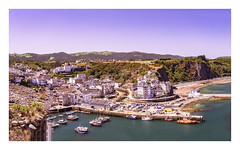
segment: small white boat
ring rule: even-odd
[[[126,118],[134,120],[138,119],[136,117],[138,116],[132,115],[127,115]]]
[[[89,122],[92,126],[96,126],[100,127],[102,125],[102,121],[97,119],[96,119],[94,120],[93,120]]]
[[[57,122],[60,124],[67,124],[67,120],[62,119]]]
[[[73,130],[77,131],[76,132],[85,134],[86,133],[88,132],[88,128],[87,127],[79,126]]]
[[[153,119],[151,116],[144,116],[143,115],[142,120],[149,121]]]
[[[67,120],[77,120],[78,118],[78,116],[74,115],[69,115],[67,118]]]
[[[51,127],[54,128],[61,126],[59,125],[61,124],[52,123]]]

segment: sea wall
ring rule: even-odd
[[[132,113],[119,112],[111,111],[102,110],[87,108],[79,106],[77,107],[75,107],[72,109],[84,111],[92,113],[104,115],[111,116],[122,117],[126,117],[127,115],[131,115]],[[171,114],[160,115],[156,114],[151,116],[154,118],[152,119],[157,120],[165,120],[166,117],[170,118],[174,120],[184,119],[183,118],[187,116],[185,116],[173,114],[169,115]],[[192,120],[196,120],[199,124],[200,123],[203,121],[203,116],[188,116],[186,117]],[[135,114],[135,113],[132,115],[136,115],[139,119],[146,115],[147,114]]]

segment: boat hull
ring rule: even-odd
[[[91,123],[92,127],[93,126],[101,127],[101,124],[97,124]]]

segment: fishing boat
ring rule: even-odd
[[[138,119],[136,117],[138,116],[132,115],[127,115],[126,118],[134,120]]]
[[[195,124],[197,122],[195,120],[191,120],[186,118],[181,119],[183,120],[178,120],[177,123],[184,124]]]
[[[110,117],[106,116],[105,115],[104,120],[109,121],[110,121]]]
[[[84,134],[88,132],[88,128],[87,127],[79,126],[73,130],[77,131],[76,132]]]
[[[59,122],[57,123],[62,124],[67,124],[67,120],[62,119],[57,121]]]
[[[144,116],[143,115],[142,120],[149,121],[153,119],[151,116]]]
[[[54,128],[61,126],[59,125],[61,124],[52,123],[51,127]]]
[[[104,123],[105,122],[106,122],[110,121],[110,117],[100,117],[96,120],[99,120]]]
[[[70,115],[74,113],[72,112],[66,112],[63,114],[68,115]]]
[[[63,117],[63,115],[58,115],[59,117]]]
[[[51,116],[53,117],[48,117],[47,120],[51,120],[56,118],[56,116]]]
[[[96,126],[100,127],[102,123],[102,121],[100,120],[94,119],[96,120],[93,120],[89,122],[92,126]]]
[[[78,118],[78,116],[74,115],[67,115],[69,116],[65,119],[70,120],[77,120]]]

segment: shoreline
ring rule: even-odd
[[[180,95],[184,95],[188,94],[189,91],[193,89],[195,90],[199,90],[201,88],[215,84],[222,84],[231,83],[231,75],[230,77],[214,78],[216,79],[206,80],[198,81],[194,82],[190,82],[182,84],[182,86],[180,83],[179,90],[178,88],[175,92]],[[209,109],[203,109],[193,108],[195,105],[206,101],[216,101],[225,99],[226,100],[231,100],[231,98],[227,97],[223,97],[211,96],[213,97],[205,98],[200,98],[194,101],[188,103],[183,106],[180,110],[182,111],[191,112],[206,111]]]
[[[222,99],[224,98],[214,97],[209,97],[211,98],[206,98],[197,100],[189,103],[183,106],[184,107],[180,109],[181,111],[188,112],[197,112],[202,111],[206,111],[209,109],[192,108],[196,105],[204,102],[210,101],[214,101],[225,100],[232,100],[228,98]]]
[[[175,85],[178,89],[175,90],[175,92],[179,95],[185,95],[189,93],[189,91],[194,89],[195,90],[214,84],[220,84],[231,83],[231,75],[230,77],[226,77],[216,78],[209,80],[203,80],[199,81],[189,82],[184,83]]]

